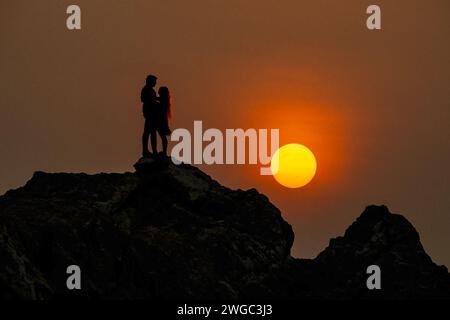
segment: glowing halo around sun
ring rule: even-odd
[[[273,176],[277,182],[286,187],[291,188],[299,188],[308,184],[314,177],[316,173],[317,167],[316,159],[311,150],[304,146],[299,144],[288,144],[279,148],[273,155],[271,163],[271,169]]]

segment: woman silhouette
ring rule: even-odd
[[[171,131],[169,127],[169,121],[172,117],[172,106],[170,93],[168,88],[163,86],[159,88],[158,92],[159,98],[158,98],[160,105],[160,112],[158,129],[157,130],[161,138],[163,147],[163,152],[164,156],[167,156],[167,152],[168,144],[167,136],[171,134]]]

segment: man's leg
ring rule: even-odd
[[[148,129],[147,122],[145,122],[144,127],[144,131],[142,137],[142,156],[145,157],[149,155],[148,144],[148,140],[150,132]]]
[[[151,130],[150,137],[151,141],[151,145],[152,151],[154,155],[157,155],[157,141],[156,130]]]

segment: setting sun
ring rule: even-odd
[[[274,155],[271,164],[271,170],[276,181],[282,185],[289,188],[298,188],[307,185],[312,180],[315,175],[317,167],[316,159],[311,150],[304,146],[299,144],[287,144],[278,149]]]

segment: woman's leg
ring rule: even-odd
[[[157,139],[156,130],[152,130],[150,134],[151,144],[152,151],[154,155],[157,155]]]
[[[164,133],[163,135],[159,135],[161,136],[163,151],[164,156],[168,157],[167,156],[168,142],[167,136]]]

